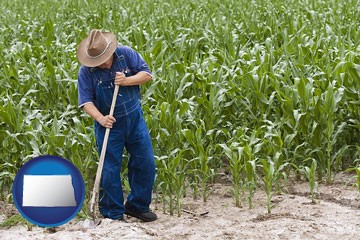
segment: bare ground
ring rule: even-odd
[[[231,187],[223,184],[214,184],[211,188],[208,202],[187,198],[183,199],[183,211],[181,217],[173,216],[163,212],[161,204],[152,207],[157,208],[156,212],[159,218],[156,222],[144,223],[130,217],[126,217],[127,223],[107,219],[103,219],[100,225],[94,228],[89,227],[90,220],[80,221],[74,220],[56,229],[56,233],[49,233],[42,228],[33,227],[32,231],[28,231],[26,226],[22,225],[15,226],[8,229],[0,229],[0,239],[101,239],[191,239],[195,240],[202,239],[324,239],[360,239],[360,193],[353,184],[355,180],[353,176],[346,174],[338,174],[335,182],[331,185],[320,184],[317,193],[317,203],[312,203],[309,197],[309,189],[306,182],[296,182],[288,185],[286,194],[272,196],[272,213],[267,215],[266,202],[266,194],[259,190],[255,193],[253,200],[254,208],[250,209],[244,200],[244,207],[238,208],[234,206],[234,201],[231,195]],[[4,220],[4,212],[1,217],[0,222]]]

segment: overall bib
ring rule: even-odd
[[[124,200],[120,175],[122,164],[123,149],[125,148],[129,154],[128,171],[128,178],[131,190],[130,194],[128,195],[127,202],[139,212],[148,212],[151,201],[152,189],[155,176],[155,166],[154,155],[150,135],[144,119],[140,103],[140,91],[139,86],[129,86],[131,87],[120,86],[114,113],[116,121],[110,131],[103,169],[99,195],[99,209],[101,214],[106,218],[117,219],[123,217],[124,211]],[[117,58],[114,58],[113,66],[111,70],[106,70],[98,69],[93,72],[93,76],[97,82],[96,91],[96,101],[95,105],[103,115],[108,115],[110,110],[114,88],[114,81],[116,72],[123,72],[128,76],[132,75],[126,64],[124,57],[117,48],[116,52]],[[105,128],[95,121],[95,134],[99,156],[100,155],[106,128]]]

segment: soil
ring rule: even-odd
[[[205,204],[201,199],[195,200],[189,197],[182,200],[182,212],[180,218],[175,214],[171,217],[168,212],[164,213],[161,202],[152,206],[159,218],[156,222],[144,223],[134,218],[125,216],[126,222],[121,222],[103,218],[100,225],[96,227],[90,227],[91,220],[73,220],[66,224],[57,228],[53,231],[45,231],[44,228],[33,227],[31,231],[24,225],[19,225],[6,229],[0,229],[0,239],[92,239],[191,239],[195,240],[204,239],[292,239],[343,239],[360,239],[360,193],[355,184],[355,177],[351,175],[342,173],[337,175],[333,185],[319,184],[316,193],[316,203],[312,203],[309,193],[309,188],[307,182],[293,182],[287,185],[285,193],[273,195],[271,203],[272,209],[271,215],[267,213],[266,202],[266,194],[258,188],[253,199],[253,208],[250,210],[244,198],[242,207],[235,207],[234,200],[231,196],[231,186],[223,183],[211,185],[209,197]],[[0,222],[4,220],[6,215],[14,211],[10,206],[1,210]]]

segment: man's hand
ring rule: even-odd
[[[108,128],[112,128],[114,122],[115,124],[116,120],[113,116],[106,115],[106,116],[101,117],[100,121],[99,122],[103,127]]]
[[[115,84],[121,86],[126,86],[127,84],[127,78],[124,73],[120,72],[117,72],[115,78]]]
[[[105,116],[101,113],[99,111],[91,101],[90,103],[86,103],[83,107],[85,111],[86,112],[92,117],[93,117],[95,121],[96,121],[104,127],[107,128],[112,128],[113,123],[117,121],[116,120],[114,117],[107,115]]]

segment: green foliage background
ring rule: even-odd
[[[1,157],[0,189],[1,199],[8,198],[12,182],[18,169],[28,160],[38,155],[51,154],[62,156],[72,161],[82,172],[89,193],[95,176],[97,158],[91,119],[77,108],[77,73],[79,66],[76,57],[77,45],[91,29],[98,28],[116,33],[119,43],[130,46],[140,52],[153,71],[154,81],[142,87],[144,112],[153,140],[158,169],[156,189],[169,197],[163,201],[180,200],[182,194],[188,186],[196,193],[201,190],[206,201],[206,186],[221,169],[230,169],[231,180],[235,187],[239,184],[250,190],[259,185],[260,179],[268,165],[274,167],[275,184],[290,172],[310,165],[313,158],[318,162],[317,173],[319,182],[324,176],[329,183],[338,171],[358,167],[360,156],[360,47],[359,2],[355,0],[334,1],[330,0],[268,0],[178,1],[156,0],[131,1],[37,0],[3,0],[0,12],[0,127]]]

